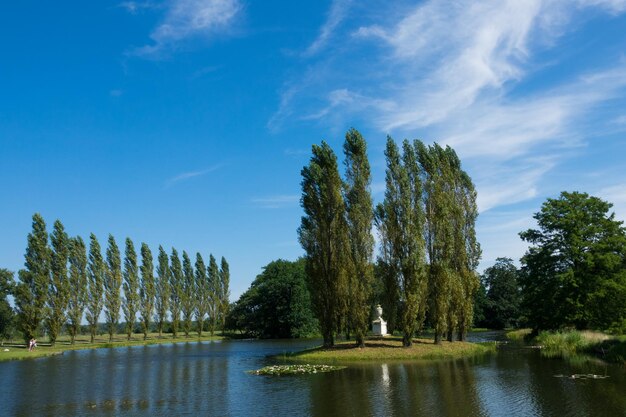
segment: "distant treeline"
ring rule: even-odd
[[[48,234],[45,222],[40,214],[33,214],[32,231],[28,236],[25,257],[25,268],[19,271],[17,283],[13,283],[13,274],[6,270],[0,270],[3,294],[13,293],[15,304],[15,317],[7,316],[5,329],[12,323],[22,332],[25,340],[39,336],[40,331],[44,328],[53,345],[65,326],[73,344],[84,317],[87,321],[92,343],[98,331],[100,315],[103,311],[110,341],[118,329],[121,311],[125,322],[124,330],[130,340],[138,320],[145,338],[153,323],[161,336],[166,324],[175,338],[180,330],[188,337],[195,322],[195,330],[201,335],[207,321],[211,333],[222,327],[229,308],[229,265],[222,256],[220,266],[211,254],[207,266],[198,252],[193,263],[186,251],[182,251],[182,262],[177,250],[173,248],[170,255],[159,245],[155,271],[153,255],[147,244],[142,243],[140,247],[141,264],[131,238],[126,238],[123,260],[114,237],[109,235],[104,257],[95,234],[90,234],[89,251],[81,236],[69,237],[60,221],[55,221],[52,233]]]

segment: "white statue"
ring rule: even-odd
[[[375,336],[385,336],[387,333],[387,323],[383,320],[382,316],[383,310],[379,303],[376,308],[377,317],[372,323],[372,331]]]

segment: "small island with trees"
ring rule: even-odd
[[[58,353],[69,349],[214,339],[220,337],[301,338],[322,336],[322,347],[284,355],[284,360],[331,361],[433,359],[454,358],[493,351],[495,344],[467,343],[467,332],[476,326],[493,329],[526,329],[509,333],[511,339],[519,338],[542,346],[548,357],[585,353],[620,363],[626,359],[626,233],[621,221],[616,220],[610,203],[582,192],[564,192],[546,201],[535,215],[537,228],[520,232],[520,237],[530,245],[518,269],[511,258],[501,257],[481,275],[477,271],[481,250],[476,235],[477,193],[470,177],[462,168],[460,159],[452,148],[405,139],[400,146],[388,136],[385,149],[386,167],[384,200],[375,206],[371,193],[371,177],[366,140],[353,128],[345,135],[343,177],[334,150],[325,142],[313,146],[309,163],[302,168],[301,224],[296,232],[305,254],[295,261],[278,259],[269,263],[236,302],[229,303],[229,263],[210,254],[208,266],[199,252],[193,261],[187,252],[172,248],[170,255],[159,245],[156,266],[149,245],[142,243],[138,255],[131,238],[124,239],[124,259],[114,237],[109,235],[104,255],[95,234],[90,234],[89,249],[81,237],[69,237],[58,219],[49,235],[43,217],[35,213],[26,248],[24,269],[15,274],[5,269],[0,270],[0,336],[11,341],[19,330],[25,342],[46,335],[47,346],[32,353],[23,348],[0,354],[0,360]],[[377,303],[382,305],[390,336],[371,336],[372,312]],[[14,309],[6,296],[13,295]]]

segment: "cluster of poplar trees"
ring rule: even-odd
[[[206,319],[212,334],[217,326],[222,327],[229,307],[229,265],[222,256],[220,267],[212,254],[207,266],[198,252],[194,264],[186,252],[182,251],[182,260],[175,248],[169,255],[159,246],[155,272],[153,255],[147,244],[142,243],[140,249],[141,263],[138,262],[136,249],[130,237],[125,240],[124,260],[113,236],[109,235],[105,255],[102,254],[100,243],[94,234],[90,234],[89,251],[81,236],[69,237],[60,221],[55,221],[52,233],[48,235],[43,217],[36,213],[32,219],[32,230],[28,237],[25,259],[25,269],[18,271],[18,282],[13,291],[18,325],[26,340],[36,337],[43,324],[53,346],[65,325],[73,343],[80,332],[83,316],[87,321],[93,343],[97,331],[100,317],[103,311],[110,341],[116,332],[122,310],[124,317],[126,334],[129,340],[138,319],[146,339],[153,323],[161,336],[169,315],[173,337],[177,337],[180,330],[188,337],[195,320],[197,333],[201,336]]]
[[[384,201],[374,208],[370,190],[371,178],[366,142],[358,131],[352,129],[347,132],[343,149],[345,157],[345,180],[340,176],[336,156],[328,144],[313,145],[310,163],[302,169],[302,205],[304,212],[298,232],[300,242],[306,253],[306,271],[313,309],[318,319],[325,346],[334,345],[334,335],[341,331],[352,332],[360,346],[364,346],[364,337],[369,328],[372,302],[377,301],[383,305],[390,329],[398,329],[403,333],[403,346],[410,346],[414,335],[428,322],[434,330],[436,344],[444,338],[464,340],[473,317],[473,297],[480,283],[476,270],[480,256],[480,248],[475,235],[475,221],[477,216],[476,191],[469,176],[462,170],[460,160],[452,148],[437,145],[427,146],[420,141],[403,141],[401,149],[389,136],[386,145],[386,188]],[[376,225],[380,239],[380,250],[374,279],[372,226]],[[379,300],[374,300],[375,285],[383,288],[378,293]]]

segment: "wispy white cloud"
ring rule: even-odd
[[[333,0],[326,20],[320,29],[318,37],[314,41],[303,53],[302,56],[309,57],[314,55],[321,51],[330,41],[334,32],[340,24],[346,17],[352,2],[352,0]]]
[[[151,1],[123,1],[118,6],[128,11],[129,13],[134,14],[144,10],[153,9],[162,7],[158,3]]]
[[[261,208],[270,209],[276,209],[280,208],[293,206],[297,204],[300,199],[300,195],[276,195],[274,196],[263,197],[257,198],[252,198],[252,203]]]
[[[180,42],[197,37],[208,37],[230,31],[233,22],[243,9],[242,5],[239,0],[171,0],[163,20],[150,34],[153,43],[136,49],[131,52],[136,55],[148,57],[158,57],[164,52],[176,48]]]
[[[164,184],[164,188],[169,188],[179,183],[193,178],[202,176],[219,169],[223,167],[222,163],[202,170],[192,171],[182,173],[175,176],[166,180]]]

